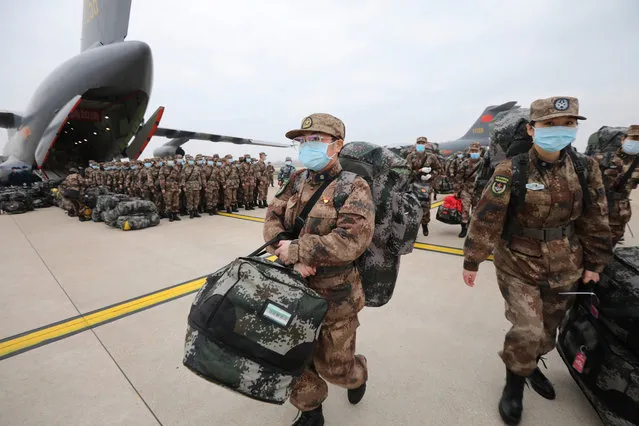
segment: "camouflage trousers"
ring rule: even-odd
[[[153,190],[153,200],[155,203],[159,214],[163,214],[165,209],[164,206],[164,198],[161,192],[161,190],[157,188]]]
[[[180,191],[176,188],[167,188],[164,194],[164,200],[166,211],[172,213],[179,213],[179,197]]]
[[[473,193],[465,190],[461,190],[462,212],[462,223],[467,224],[469,221],[471,213],[471,209],[475,208],[477,204],[477,200],[474,196]]]
[[[185,191],[186,199],[186,205],[188,211],[197,210],[199,206],[200,200],[200,188],[196,187],[192,188],[187,187]]]
[[[244,188],[244,202],[247,203],[252,203],[254,198],[254,192],[256,188],[254,185],[246,185]]]
[[[257,195],[258,200],[265,200],[267,199],[268,187],[268,180],[266,179],[260,179],[258,183],[258,197]]]
[[[577,282],[561,287],[543,287],[519,277],[508,274],[497,268],[497,280],[501,293],[505,300],[505,317],[512,323],[512,327],[506,334],[503,349],[499,354],[508,369],[517,375],[526,376],[530,375],[537,366],[537,357],[547,354],[555,348],[557,329],[565,314],[574,301],[574,295],[562,295],[558,293],[573,291],[577,288]]]
[[[153,196],[151,189],[149,188],[144,188],[140,193],[140,197],[145,200],[152,201],[153,201],[152,194]]]
[[[328,387],[326,381],[341,387],[349,389],[355,389],[367,381],[368,373],[366,359],[360,355],[355,355],[356,330],[359,325],[357,313],[353,315],[337,319],[325,319],[320,331],[313,359],[313,364],[305,370],[295,384],[290,397],[291,403],[301,411],[309,411],[320,406],[328,395]]]
[[[271,187],[274,187],[274,178],[272,174],[269,179],[269,183]]]
[[[422,211],[423,209],[423,214],[421,222],[422,225],[428,225],[430,221],[430,214],[431,206],[430,193],[429,195],[429,199],[426,201],[421,201]]]
[[[237,188],[233,187],[234,188],[229,188],[228,186],[224,188],[224,208],[227,209],[231,207],[237,203]]]
[[[609,223],[613,239],[613,244],[616,245],[624,235],[626,225],[629,221],[632,214],[629,200],[625,199],[624,200],[620,200],[609,202]]]
[[[217,206],[219,203],[219,186],[217,182],[209,181],[207,183],[207,187],[205,191],[206,197],[206,206],[207,210],[211,210],[218,207]]]

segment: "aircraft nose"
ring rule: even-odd
[[[127,46],[123,51],[123,65],[130,67],[136,67],[145,66],[151,63],[152,59],[152,55],[150,47],[146,43],[138,41],[130,41],[123,43]]]

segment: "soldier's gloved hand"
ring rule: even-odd
[[[428,175],[422,175],[421,178],[422,181],[426,181],[425,182],[430,180],[432,176],[431,174],[426,174]]]
[[[470,287],[474,287],[475,283],[475,279],[477,274],[477,271],[469,271],[464,269],[463,272],[463,279],[465,284]]]
[[[430,173],[431,171],[431,167],[424,167],[419,170],[423,173]]]
[[[582,279],[584,283],[588,283],[591,281],[595,282],[595,283],[599,282],[600,278],[599,273],[586,270],[584,270],[583,278]]]
[[[301,274],[303,278],[309,277],[307,276],[315,275],[316,271],[316,268],[305,264],[300,263],[296,263],[294,266],[294,270]]]

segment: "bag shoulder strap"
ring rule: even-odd
[[[502,239],[509,242],[520,225],[517,219],[517,214],[522,211],[525,203],[525,199],[527,191],[526,185],[528,181],[529,173],[529,166],[530,160],[528,152],[512,156],[512,174],[511,197],[507,209],[507,214],[505,223],[502,232]]]
[[[571,159],[576,172],[578,176],[579,182],[582,189],[582,198],[584,206],[589,206],[591,201],[590,198],[590,193],[588,189],[588,178],[587,174],[588,158],[585,156],[581,155],[575,151],[570,147],[568,147],[567,150],[568,155]]]
[[[344,204],[346,200],[350,194],[352,189],[352,185],[354,181],[358,175],[355,173],[347,171],[342,171],[337,179],[335,192],[334,193],[334,207],[338,212]]]
[[[623,176],[615,188],[617,192],[623,190],[623,189],[634,171],[639,164],[639,156],[635,156],[635,157],[629,168]]]

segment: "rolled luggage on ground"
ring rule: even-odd
[[[256,400],[282,405],[289,397],[296,380],[311,361],[321,325],[328,308],[327,301],[307,286],[302,276],[292,269],[255,256],[265,245],[247,257],[241,257],[209,276],[193,302],[188,318],[183,364],[200,377]]]

